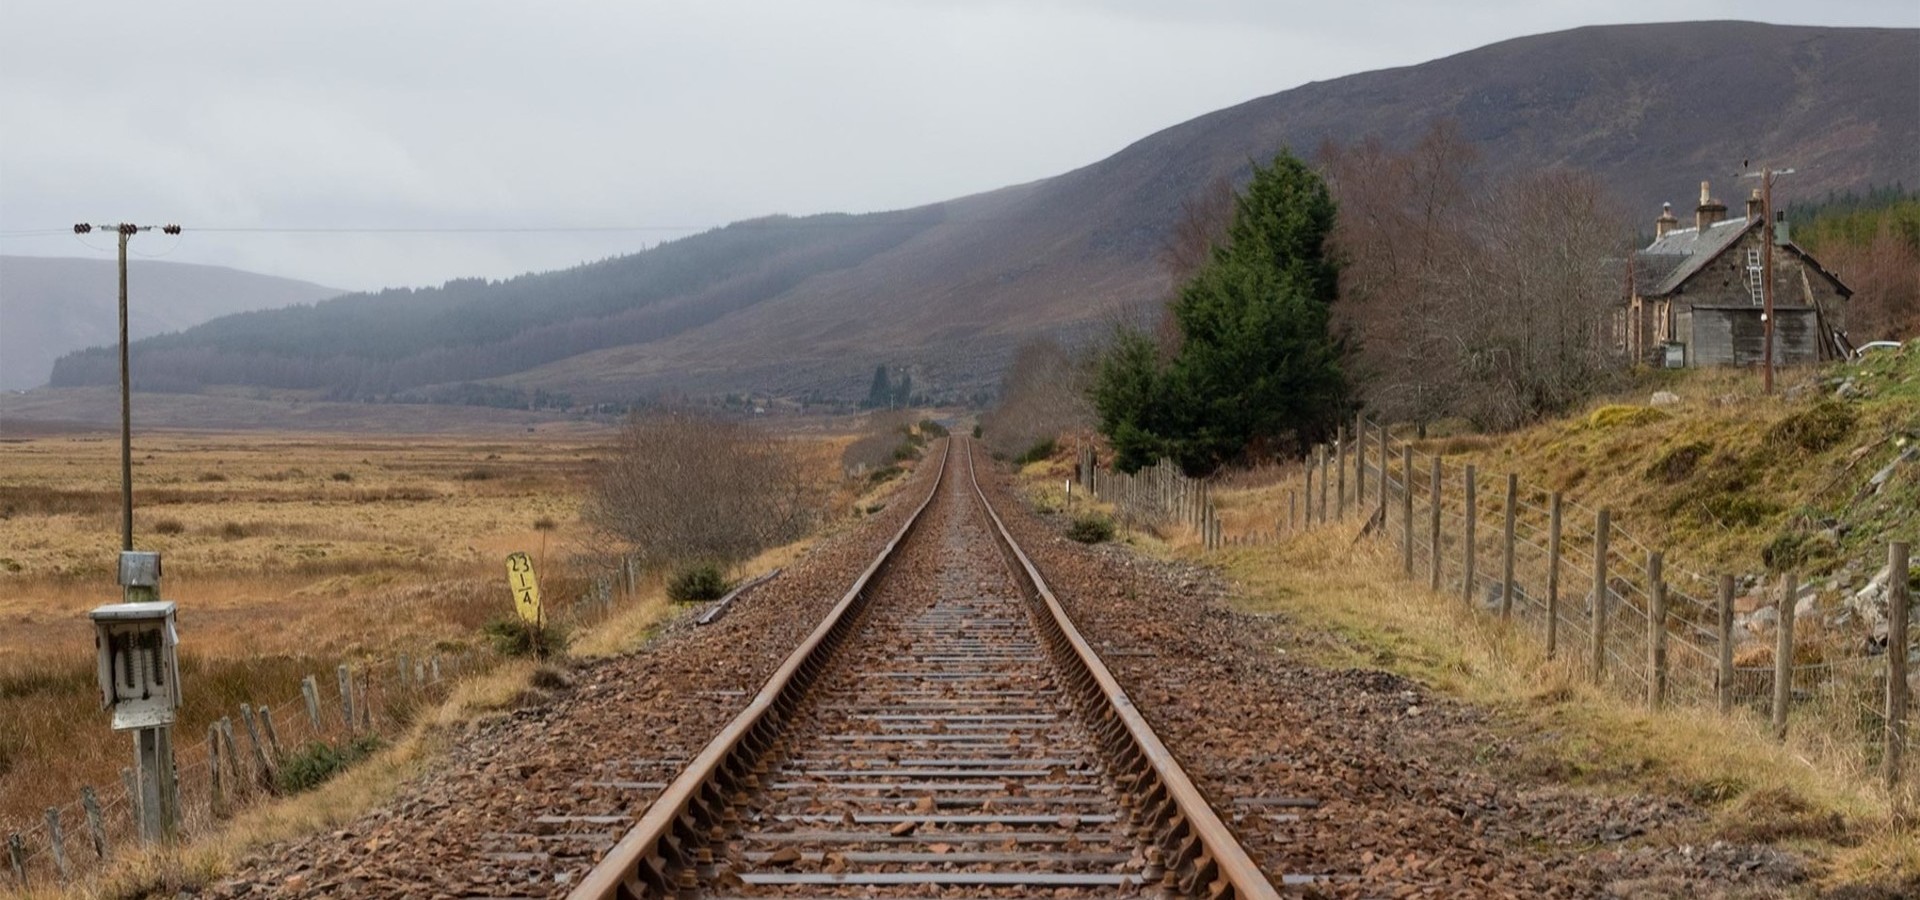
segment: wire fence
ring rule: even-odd
[[[1610,508],[1585,504],[1512,475],[1490,477],[1471,465],[1423,451],[1378,424],[1357,420],[1334,445],[1313,447],[1299,473],[1284,477],[1285,509],[1269,527],[1257,521],[1237,535],[1224,535],[1207,481],[1185,477],[1168,462],[1130,475],[1098,468],[1090,450],[1080,457],[1080,481],[1131,521],[1187,525],[1198,532],[1207,551],[1362,518],[1361,533],[1399,548],[1403,577],[1454,595],[1478,611],[1505,619],[1544,642],[1550,657],[1573,655],[1595,681],[1657,707],[1671,704],[1760,717],[1783,739],[1792,725],[1799,741],[1822,746],[1864,776],[1882,780],[1890,796],[1910,784],[1903,771],[1917,741],[1908,719],[1916,652],[1909,636],[1909,544],[1894,542],[1879,577],[1887,633],[1842,641],[1824,633],[1818,616],[1796,636],[1795,620],[1818,610],[1790,573],[1742,601],[1732,575],[1710,576],[1684,566],[1613,522]],[[1747,605],[1744,628],[1736,629],[1736,604]]]

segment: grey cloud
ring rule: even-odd
[[[1210,110],[1314,80],[1432,58],[1518,35],[1599,22],[1588,2],[1317,3],[1042,0],[1038,2],[479,3],[336,0],[324,4],[15,2],[0,9],[0,234],[102,218],[234,227],[315,226],[449,227],[715,225],[752,215],[903,207],[1044,177],[1102,158],[1135,138]],[[187,234],[168,258],[228,265],[348,287],[433,283],[467,274],[498,277],[631,251],[680,231],[611,234],[435,235]],[[1920,25],[1920,12],[1907,2],[1714,2],[1681,9],[1688,18],[1743,17],[1820,24]],[[92,255],[71,236],[0,236],[0,252]],[[1674,17],[1672,3],[1626,2],[1607,9],[1608,22]]]

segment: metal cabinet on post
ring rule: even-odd
[[[171,839],[178,823],[178,796],[170,734],[181,699],[177,650],[178,640],[174,602],[158,600],[160,571],[159,554],[128,551],[120,555],[120,579],[130,602],[99,606],[89,613],[95,628],[98,679],[104,709],[112,711],[112,728],[136,731],[136,804],[142,837],[151,842]]]

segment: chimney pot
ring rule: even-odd
[[[1673,215],[1671,203],[1663,203],[1662,213],[1656,220],[1656,240],[1677,229],[1679,220]]]
[[[1764,215],[1762,193],[1760,189],[1756,188],[1752,192],[1746,203],[1748,220],[1751,221],[1760,218]]]
[[[1711,199],[1708,181],[1702,181],[1700,203],[1696,210],[1696,227],[1703,234],[1711,225],[1724,219],[1727,209],[1725,205],[1715,200]]]

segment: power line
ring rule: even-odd
[[[863,228],[906,226],[926,226],[957,222],[1014,221],[1038,217],[1020,216],[969,216],[962,218],[944,216],[910,219],[895,218],[896,213],[882,212],[868,213],[831,213],[798,217],[769,217],[741,220],[723,224],[651,224],[531,226],[325,226],[311,225],[263,226],[190,226],[194,233],[249,234],[533,234],[683,232],[752,228]],[[68,228],[0,229],[0,238],[49,236],[68,232]],[[116,226],[89,226],[109,231]]]

